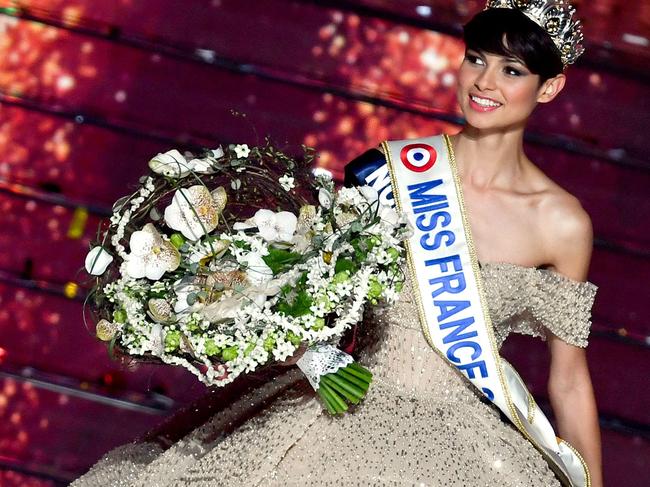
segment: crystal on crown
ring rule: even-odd
[[[574,8],[565,0],[488,0],[485,8],[499,8],[518,9],[548,33],[559,52],[564,66],[574,63],[579,56],[584,52],[582,27],[579,20],[573,20]]]

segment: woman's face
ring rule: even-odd
[[[468,124],[478,129],[505,129],[523,126],[538,102],[541,88],[539,75],[531,73],[521,61],[511,58],[468,49],[459,71],[457,96],[460,106]]]

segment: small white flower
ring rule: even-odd
[[[104,249],[98,246],[90,250],[85,259],[85,266],[86,270],[89,274],[98,276],[103,274],[113,260],[113,256]]]
[[[252,223],[257,227],[260,235],[263,239],[270,243],[277,242],[290,242],[295,232],[297,224],[297,217],[292,213],[284,211],[275,213],[267,209],[259,209],[252,219]]]
[[[170,228],[180,231],[187,239],[195,241],[216,228],[220,214],[226,206],[226,193],[222,186],[211,193],[205,186],[196,185],[189,188],[183,188],[176,191],[170,205],[165,209],[164,216],[165,222]]]
[[[250,153],[250,148],[245,144],[239,144],[234,147],[234,150],[237,156],[237,158],[247,158]]]
[[[294,180],[294,178],[289,176],[290,175],[286,174],[279,178],[279,182],[283,189],[288,192],[289,191],[295,187]]]
[[[332,194],[326,189],[324,188],[320,188],[318,195],[319,202],[321,206],[322,206],[326,209],[328,209],[332,206],[333,200]]]
[[[159,280],[166,271],[174,271],[180,264],[181,257],[177,249],[169,242],[163,239],[152,223],[147,223],[141,231],[136,231],[131,235],[130,244],[131,253],[126,256],[126,271],[129,276],[133,278],[140,278],[145,277],[152,280]]]
[[[169,177],[182,178],[190,174],[191,168],[184,156],[179,151],[174,149],[164,153],[160,153],[155,156],[149,162],[149,167],[154,173],[163,175]]]

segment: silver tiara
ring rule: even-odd
[[[580,20],[572,20],[576,9],[564,0],[488,0],[485,9],[494,8],[518,9],[548,33],[559,52],[564,66],[574,63],[579,56],[585,51],[582,43],[584,39]]]

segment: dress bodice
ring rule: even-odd
[[[507,263],[486,263],[481,265],[483,285],[496,340],[499,348],[511,332],[531,335],[546,339],[549,332],[570,344],[581,347],[586,347],[590,324],[590,313],[596,290],[596,286],[588,282],[578,282],[548,270],[529,268]],[[468,383],[459,372],[448,373],[450,366],[428,344],[422,331],[409,275],[398,302],[389,308],[373,312],[366,326],[366,343],[362,350],[361,362],[369,365],[376,379],[385,386],[422,398],[427,397],[434,401],[469,401]]]

